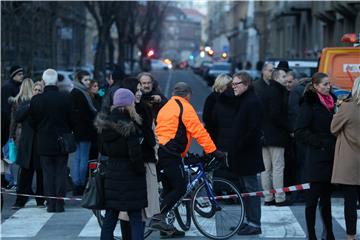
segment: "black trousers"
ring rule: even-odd
[[[160,177],[163,187],[163,191],[161,195],[162,201],[160,207],[162,214],[167,213],[185,193],[187,188],[187,182],[185,174],[184,167],[181,161],[181,157],[177,157],[164,152],[164,150],[160,148],[159,151],[159,161]]]
[[[342,185],[342,187],[344,195],[344,211],[346,227],[346,231],[348,235],[355,235],[356,233],[357,217],[357,201],[359,196],[358,195],[358,186],[352,185]]]
[[[61,197],[65,197],[66,193],[66,185],[67,167],[68,155],[60,155],[58,156],[40,156],[41,161],[43,170],[44,188],[44,194],[47,196]],[[56,208],[64,206],[64,201],[60,200],[48,199],[48,208]]]
[[[33,190],[32,189],[32,184],[35,171],[36,173],[36,190],[35,194],[38,195],[43,195],[44,191],[43,190],[43,174],[41,169],[37,169],[35,170],[32,166],[28,169],[24,168],[20,168],[19,171],[18,180],[17,193],[24,194],[34,194]],[[24,196],[17,196],[15,205],[25,205],[28,199],[28,197]],[[45,199],[43,198],[35,198],[37,203],[37,205],[41,205],[44,203]]]
[[[9,138],[10,121],[6,113],[2,112],[1,113],[1,148],[6,144]],[[1,156],[3,156],[2,150],[1,152]]]
[[[316,240],[315,221],[316,223],[316,212],[318,203],[319,201],[319,208],[325,229],[326,236],[325,240],[335,240],[332,227],[331,203],[331,199],[332,187],[331,183],[321,183],[318,182],[314,183],[310,183],[310,188],[307,192],[306,201],[305,214],[309,240]]]

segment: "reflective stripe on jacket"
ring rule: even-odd
[[[157,117],[156,133],[159,141],[159,144],[165,146],[169,150],[176,153],[180,153],[184,158],[191,144],[191,139],[195,138],[196,140],[206,153],[211,153],[215,151],[216,147],[208,133],[203,126],[195,110],[187,100],[178,96],[173,96],[161,109]],[[180,115],[182,120],[180,122]]]

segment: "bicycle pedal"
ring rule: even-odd
[[[160,236],[163,238],[172,237],[173,235],[176,231],[174,230],[170,230],[172,231],[160,231]]]

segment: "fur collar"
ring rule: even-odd
[[[124,117],[120,118],[116,116],[116,117],[111,116],[104,113],[99,113],[96,117],[94,123],[94,124],[98,131],[98,133],[100,133],[105,129],[110,129],[114,130],[118,133],[125,137],[126,137],[136,132],[136,127],[133,121]]]

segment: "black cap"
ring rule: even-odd
[[[286,73],[292,70],[289,68],[289,66],[288,61],[279,61],[279,62],[276,68],[274,69],[281,70],[282,70],[286,72]]]
[[[24,71],[22,67],[17,65],[13,66],[10,68],[10,78],[13,79],[13,78],[17,73],[22,72]]]

